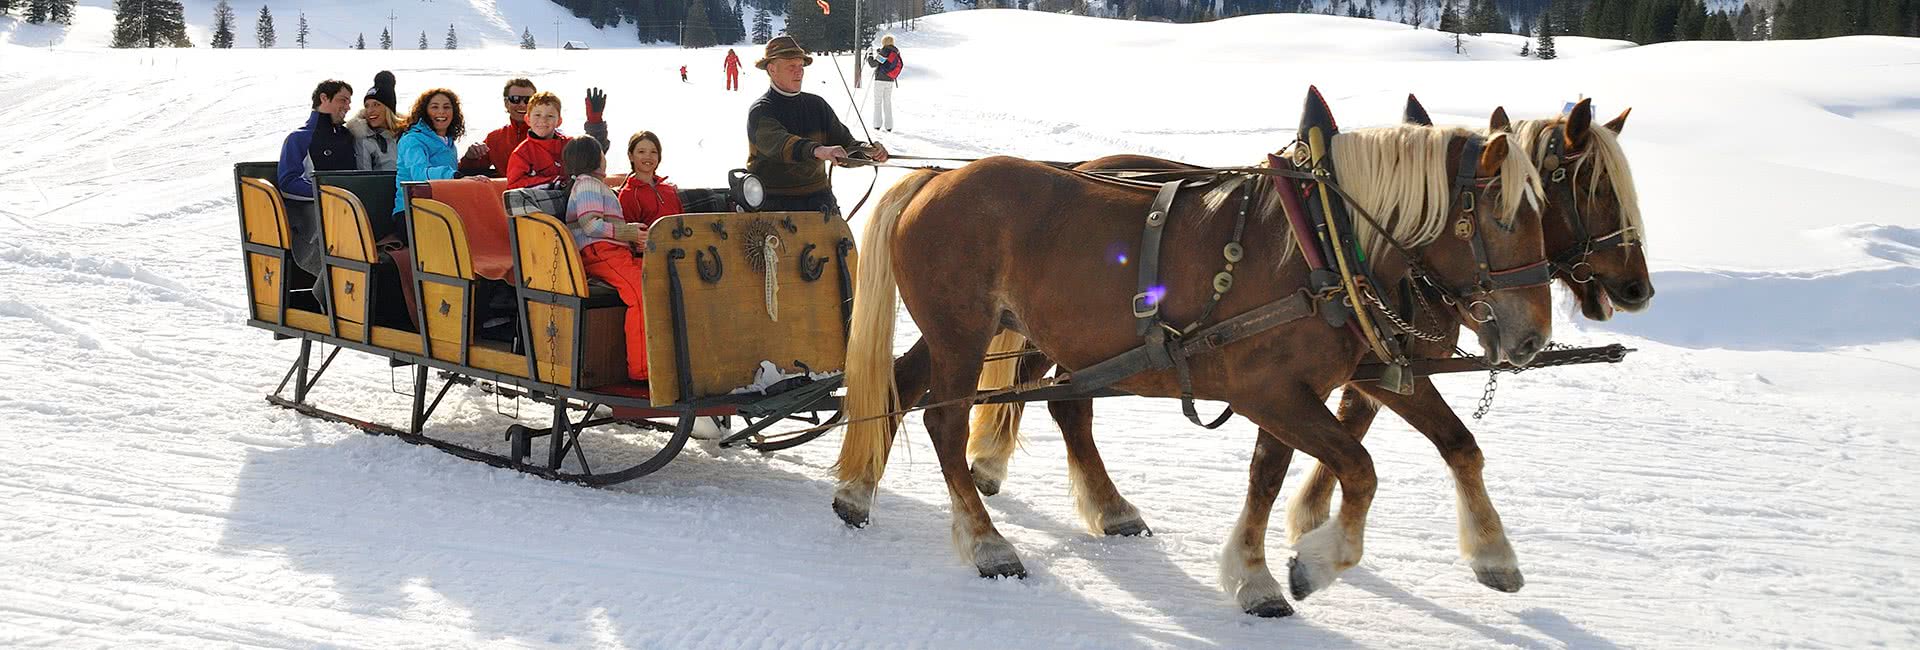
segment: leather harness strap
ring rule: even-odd
[[[1579,278],[1577,270],[1591,254],[1634,243],[1628,236],[1631,229],[1623,228],[1598,239],[1594,238],[1587,226],[1574,187],[1576,166],[1586,152],[1565,153],[1564,148],[1564,127],[1557,126],[1547,133],[1544,155],[1539,167],[1546,177],[1550,203],[1565,206],[1565,220],[1577,243],[1550,256],[1552,265],[1567,274],[1569,281],[1584,282],[1588,280]]]
[[[1161,243],[1172,208],[1173,201],[1182,184],[1179,179],[1162,183],[1146,217],[1139,258],[1138,289],[1131,302],[1133,315],[1136,320],[1136,335],[1146,337],[1159,323],[1159,304],[1165,294],[1165,288],[1157,286]]]

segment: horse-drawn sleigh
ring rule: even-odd
[[[1470,433],[1425,377],[1436,373],[1621,360],[1624,348],[1550,349],[1549,281],[1565,282],[1589,317],[1605,319],[1614,303],[1637,310],[1651,299],[1630,176],[1615,137],[1626,117],[1595,125],[1587,102],[1556,119],[1507,124],[1502,112],[1487,131],[1412,125],[1340,133],[1314,92],[1298,146],[1257,166],[1209,169],[1131,156],[1058,166],[1001,157],[907,175],[878,202],[857,255],[847,223],[819,213],[755,213],[738,186],[717,212],[671,216],[653,226],[645,275],[650,377],[644,385],[624,381],[616,301],[586,281],[564,225],[548,214],[505,215],[496,186],[466,180],[407,184],[406,245],[383,245],[380,196],[392,197],[391,176],[353,172],[318,176],[327,265],[315,289],[330,300],[326,309],[292,291],[285,210],[258,163],[235,166],[253,325],[302,342],[299,355],[269,402],[495,465],[588,485],[608,485],[656,472],[680,452],[698,417],[742,416],[747,426],[725,440],[765,451],[792,447],[846,424],[834,509],[849,525],[864,526],[902,414],[923,409],[953,502],[955,547],[984,576],[1023,576],[1025,567],[989,520],[981,498],[1002,490],[1020,403],[1046,400],[1064,434],[1079,510],[1095,534],[1147,534],[1145,520],[1115,489],[1092,442],[1090,398],[1114,394],[1178,398],[1194,422],[1193,399],[1221,400],[1260,427],[1245,507],[1221,561],[1222,586],[1247,612],[1270,617],[1292,611],[1263,558],[1266,524],[1294,448],[1322,461],[1292,504],[1290,593],[1302,599],[1357,563],[1375,477],[1361,439],[1380,405],[1392,408],[1439,447],[1459,487],[1462,550],[1482,583],[1509,592],[1522,584],[1515,557],[1479,477],[1483,461]],[[409,425],[394,428],[319,409],[305,398],[333,358],[309,367],[313,344],[370,353],[413,369]],[[451,386],[477,382],[502,395],[551,405],[550,427],[508,426],[511,453],[500,455],[423,436],[424,425]],[[611,423],[672,431],[672,438],[649,460],[615,472],[592,471],[579,432]],[[903,301],[924,338],[897,360],[892,349],[895,308]],[[491,296],[508,297],[511,332],[495,341],[481,335]],[[769,390],[743,390],[763,364],[799,373]],[[1487,357],[1455,356],[1461,326],[1474,330]],[[770,437],[766,427],[792,419],[818,425]],[[1345,500],[1336,520],[1328,508],[1336,479]],[[549,438],[544,462],[532,461],[532,440]],[[439,394],[427,401],[429,369],[440,370]],[[1344,385],[1338,416],[1323,402]],[[992,415],[965,422],[975,404]]]
[[[271,183],[273,163],[240,163],[235,170],[251,309],[249,324],[301,342],[300,353],[270,400],[275,405],[548,478],[602,487],[658,471],[680,452],[700,417],[742,418],[747,425],[721,442],[770,451],[805,443],[821,432],[777,439],[762,435],[768,426],[790,419],[817,424],[837,411],[838,368],[844,357],[846,311],[856,259],[846,222],[817,213],[738,213],[758,202],[750,177],[730,191],[687,190],[687,205],[724,209],[663,217],[648,245],[647,301],[649,374],[647,382],[627,381],[622,323],[625,306],[611,288],[588,280],[565,223],[537,212],[508,216],[498,181],[453,180],[407,183],[402,219],[389,219],[395,178],[391,172],[316,173],[325,272],[296,281],[286,211]],[[411,410],[404,428],[378,424],[322,409],[307,397],[342,348],[385,357],[396,367],[411,366]],[[553,407],[550,427],[508,426],[503,434],[511,449],[505,456],[425,436],[424,426],[453,385],[475,384],[504,397],[529,399]],[[616,423],[668,431],[673,437],[647,461],[615,471],[595,471],[580,443],[583,429]],[[799,376],[768,382],[761,363]],[[317,367],[310,366],[314,345],[334,346]],[[532,447],[536,438],[548,437],[545,459],[535,462]],[[437,370],[441,385],[429,401],[429,370]]]

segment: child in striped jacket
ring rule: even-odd
[[[625,321],[628,375],[634,381],[645,381],[648,376],[646,342],[642,292],[642,247],[646,243],[647,229],[643,224],[629,222],[623,215],[618,195],[605,184],[605,158],[599,143],[590,137],[568,141],[562,151],[564,171],[573,180],[565,218],[575,242],[580,248],[582,262],[587,275],[613,286],[627,306]]]

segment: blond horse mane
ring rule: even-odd
[[[1465,128],[1401,125],[1343,132],[1332,139],[1337,177],[1358,208],[1365,210],[1388,231],[1382,234],[1364,219],[1355,218],[1354,227],[1364,253],[1371,259],[1384,251],[1388,235],[1409,248],[1429,244],[1445,230],[1452,180],[1447,170],[1450,141],[1456,137],[1483,137]],[[1500,168],[1501,192],[1493,213],[1498,223],[1511,225],[1523,203],[1537,208],[1544,192],[1538,172],[1530,160],[1522,156],[1508,155]]]
[[[1591,145],[1586,155],[1581,158],[1578,165],[1594,165],[1594,173],[1587,190],[1590,195],[1597,190],[1601,177],[1608,178],[1618,202],[1622,227],[1627,230],[1626,239],[1644,245],[1642,224],[1635,183],[1625,155],[1618,141],[1618,135],[1602,125],[1596,123],[1589,129]],[[1523,120],[1513,123],[1513,131],[1520,149],[1529,153],[1529,157],[1537,162],[1545,156],[1546,138],[1552,127],[1564,125],[1564,117],[1549,119]],[[1579,169],[1577,165],[1572,173],[1578,174]]]

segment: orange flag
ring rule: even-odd
[[[823,15],[830,15],[830,4],[825,0],[816,0],[816,2],[822,11]]]

